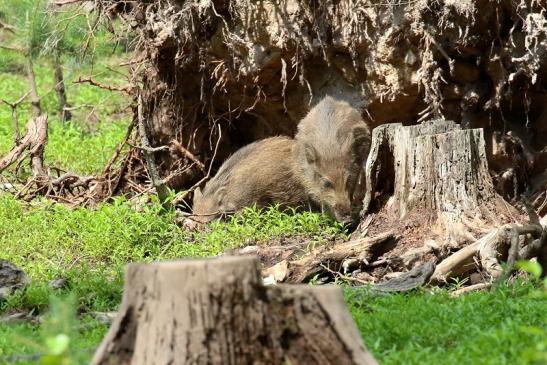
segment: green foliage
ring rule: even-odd
[[[175,212],[163,212],[157,202],[146,204],[119,198],[91,209],[71,208],[44,200],[24,203],[5,193],[0,193],[0,256],[24,268],[32,280],[30,287],[16,292],[0,305],[0,315],[23,310],[42,315],[50,308],[43,325],[19,324],[0,324],[0,363],[8,362],[14,354],[40,354],[17,363],[70,364],[86,364],[108,328],[88,316],[76,318],[76,313],[115,310],[121,299],[124,267],[128,262],[166,260],[217,255],[227,249],[248,244],[257,244],[285,236],[304,236],[312,241],[310,248],[335,235],[346,235],[343,227],[322,215],[305,212],[282,212],[275,207],[262,210],[250,208],[224,222],[214,222],[204,233],[189,233],[174,225]],[[416,363],[461,364],[547,364],[547,323],[545,311],[546,291],[529,284],[518,283],[512,287],[498,286],[490,292],[476,292],[454,299],[442,290],[432,294],[421,291],[406,295],[390,295],[378,297],[346,290],[348,304],[368,347],[382,364],[412,364]],[[38,87],[43,109],[49,114],[49,142],[46,149],[46,163],[84,174],[100,172],[117,144],[124,135],[131,116],[122,112],[129,102],[124,96],[88,85],[71,83],[81,75],[91,75],[100,82],[115,85],[126,84],[123,76],[109,69],[119,69],[120,58],[110,56],[123,49],[114,47],[110,34],[100,27],[88,44],[84,41],[94,18],[76,14],[74,8],[66,12],[55,14],[45,12],[46,0],[0,0],[3,21],[19,28],[15,35],[0,33],[3,44],[32,48]],[[12,51],[0,49],[0,82],[3,98],[14,101],[28,90],[24,72],[24,56]],[[75,107],[73,121],[64,127],[60,123],[49,56],[55,48],[61,50],[69,102]],[[10,108],[0,104],[0,156],[9,151],[13,142]],[[31,114],[28,102],[18,108],[21,130]],[[49,281],[61,276],[67,279],[67,288],[55,290],[48,285]],[[533,276],[539,276],[537,264],[528,262],[518,264]],[[454,281],[452,288],[463,286],[464,281]]]
[[[19,47],[31,52],[33,57],[43,56],[50,57],[56,52],[84,62],[90,61],[95,57],[109,55],[127,50],[123,47],[117,47],[110,33],[96,21],[97,13],[91,13],[81,10],[80,6],[63,7],[61,10],[49,5],[47,0],[0,0],[0,8],[2,12],[4,22],[16,28],[14,34],[10,33],[5,42],[6,45]]]
[[[528,283],[519,282],[511,286],[500,285],[489,292],[475,292],[452,299],[445,290],[431,294],[421,291],[406,295],[398,294],[383,296],[375,296],[350,291],[346,294],[348,305],[368,347],[382,364],[544,364],[547,333],[547,311],[545,311],[545,298],[537,295],[541,290]]]
[[[46,201],[35,201],[29,206],[8,194],[0,194],[0,250],[2,257],[22,267],[34,281],[26,291],[11,296],[0,309],[25,308],[39,311],[46,307],[52,291],[46,283],[59,276],[67,277],[71,292],[76,296],[79,306],[87,310],[113,310],[119,301],[121,292],[122,269],[127,262],[177,259],[185,257],[201,257],[217,255],[227,249],[240,246],[246,243],[274,239],[283,235],[297,235],[316,236],[317,240],[340,233],[340,227],[329,219],[314,213],[306,212],[289,214],[272,207],[262,212],[253,208],[246,209],[226,222],[214,222],[206,233],[188,233],[174,224],[175,212],[162,213],[160,204],[141,205],[138,211],[133,208],[133,202],[118,197],[110,204],[102,204],[93,209],[78,208],[73,209]]]
[[[47,4],[45,0],[0,0],[0,8],[3,12],[8,24],[16,28],[15,35],[8,40],[8,45],[18,47],[24,49],[25,53],[29,52],[34,56],[38,55],[47,39],[47,36],[51,29],[47,19],[45,8]]]
[[[123,140],[131,115],[120,113],[128,102],[121,94],[101,89],[90,85],[66,83],[67,94],[72,106],[88,106],[73,111],[73,121],[64,126],[61,125],[58,112],[58,103],[54,90],[53,74],[50,67],[36,65],[35,69],[38,88],[41,94],[42,102],[42,108],[49,114],[49,139],[46,149],[46,163],[82,174],[96,173],[101,171],[112,154],[117,144]],[[24,75],[13,73],[0,73],[0,83],[3,89],[2,98],[12,101],[16,100],[29,89]],[[13,147],[13,130],[11,118],[11,108],[1,103],[0,108],[0,155],[4,154]],[[105,64],[95,69],[100,71],[97,79],[103,82],[113,84],[122,83],[118,74],[110,72],[105,68],[110,64]],[[30,103],[19,106],[18,112],[20,127],[23,132],[27,120],[31,117]],[[69,71],[64,75],[69,80],[75,78],[78,72],[86,72],[90,68],[78,69],[78,64],[68,64]]]
[[[28,364],[60,365],[79,364],[88,363],[98,342],[102,339],[107,329],[105,325],[98,323],[90,317],[76,318],[76,307],[72,295],[64,297],[52,297],[50,311],[45,315],[43,323],[40,327],[24,324],[0,326],[0,363],[9,362],[9,363]],[[25,358],[25,354],[30,355]]]
[[[530,274],[533,278],[538,279],[541,277],[542,273],[542,267],[537,261],[521,260],[517,262],[516,267]]]

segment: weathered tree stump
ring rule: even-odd
[[[250,257],[223,257],[218,259],[148,264],[131,264],[126,268],[124,294],[120,310],[116,319],[95,355],[92,364],[294,364],[377,364],[362,343],[360,335],[345,306],[340,290],[334,287],[289,286],[285,285],[266,287],[262,285],[257,259]]]
[[[373,132],[372,148],[365,168],[366,179],[364,204],[362,212],[373,216],[377,226],[398,227],[424,239],[433,239],[442,244],[451,243],[460,246],[474,241],[487,230],[512,220],[518,214],[496,193],[488,170],[483,133],[482,129],[462,129],[452,121],[436,120],[412,126],[404,126],[400,124],[388,124],[377,127]],[[365,220],[357,231],[361,233],[370,227],[370,222]]]

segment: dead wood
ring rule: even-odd
[[[40,158],[43,158],[43,147],[47,142],[47,115],[43,115],[32,119],[27,123],[26,130],[26,134],[5,157],[0,160],[0,173],[10,166],[15,162],[22,157],[23,152],[28,149],[30,152],[32,160],[33,172],[35,176],[43,174],[43,166],[40,162]]]
[[[486,159],[485,143],[482,129],[473,129],[461,130],[459,126],[452,121],[434,120],[414,126],[404,126],[400,124],[385,124],[374,129],[371,151],[365,167],[365,177],[366,181],[362,184],[366,190],[363,206],[362,215],[370,214],[379,227],[396,225],[402,229],[407,221],[412,225],[412,233],[417,236],[426,237],[454,247],[461,247],[476,240],[476,236],[503,223],[507,223],[518,215],[515,209],[509,206],[495,191],[488,170]],[[357,232],[362,232],[365,228],[359,227]],[[403,240],[407,239],[403,233]]]
[[[537,257],[542,266],[545,262],[547,234],[545,226],[534,224],[525,225],[507,224],[491,231],[480,239],[451,255],[439,264],[431,278],[431,283],[439,283],[446,282],[451,278],[463,275],[480,267],[494,280],[502,277],[504,270],[502,266],[502,261],[507,261],[508,271],[513,270],[517,259],[530,259]],[[523,245],[519,244],[523,235]]]
[[[431,262],[428,262],[422,265],[419,265],[395,278],[375,284],[371,288],[373,292],[389,293],[390,292],[404,292],[412,290],[424,285],[428,282],[435,269],[435,263]]]
[[[205,166],[202,162],[197,159],[197,157],[185,148],[176,140],[172,140],[171,145],[173,150],[177,153],[182,157],[190,159],[191,161],[195,163],[198,168],[205,174],[207,174],[207,171]]]
[[[92,364],[101,364],[244,364],[377,364],[367,351],[345,305],[339,288],[283,285],[263,287],[258,269],[258,259],[251,257],[223,257],[216,259],[147,264],[130,264],[126,269],[124,293],[120,309],[114,322],[95,355]]]
[[[307,281],[317,274],[326,273],[325,267],[337,272],[342,269],[344,261],[351,259],[355,259],[354,264],[358,266],[361,265],[366,265],[383,252],[386,251],[400,238],[392,232],[387,232],[378,236],[369,238],[362,238],[332,245],[327,245],[316,249],[309,254],[301,258],[288,263],[288,274],[285,281],[295,283],[302,283]]]
[[[490,289],[492,287],[492,283],[480,283],[468,286],[456,290],[450,293],[452,297],[456,298],[464,294],[466,294],[472,292]]]
[[[77,81],[73,81],[73,83],[87,83],[94,86],[110,91],[118,91],[123,92],[129,95],[134,95],[134,94],[136,90],[134,86],[135,85],[128,85],[120,87],[118,86],[114,86],[102,83],[93,79],[94,78],[88,77],[84,77],[80,76]]]
[[[505,225],[493,230],[480,239],[451,255],[438,264],[431,278],[431,283],[441,283],[446,282],[450,279],[469,272],[477,268],[477,264],[475,260],[476,255],[482,250],[482,266],[488,269],[490,264],[496,267],[500,263],[497,261],[498,253],[496,246],[500,242],[504,242],[509,225]],[[491,262],[495,259],[495,263]]]
[[[104,199],[112,194],[110,187],[112,182],[110,178],[104,178],[96,176],[82,176],[56,168],[47,167],[44,162],[44,153],[48,139],[48,116],[44,114],[36,118],[32,118],[27,124],[25,134],[19,141],[0,161],[0,174],[15,163],[19,165],[29,156],[32,175],[22,187],[15,188],[17,197],[30,200],[39,195],[66,203],[77,204],[83,204]]]
[[[138,100],[138,129],[141,139],[141,144],[144,150],[143,153],[146,161],[146,165],[152,185],[155,189],[161,203],[167,208],[171,205],[168,201],[169,190],[160,176],[158,170],[153,150],[150,144],[145,119],[143,112],[142,99],[141,95],[139,93]]]

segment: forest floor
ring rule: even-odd
[[[324,216],[308,212],[288,214],[273,208],[260,212],[251,208],[223,223],[213,223],[205,233],[188,233],[174,224],[175,213],[162,214],[153,197],[142,196],[136,199],[119,198],[93,208],[72,208],[41,199],[27,203],[16,199],[9,193],[0,193],[0,257],[21,267],[32,280],[26,290],[17,292],[0,304],[0,316],[4,317],[23,312],[42,320],[15,322],[0,321],[0,363],[37,363],[37,354],[51,353],[60,332],[69,337],[68,353],[73,364],[81,364],[89,360],[109,327],[93,316],[95,312],[115,311],[121,299],[124,267],[129,262],[215,256],[228,249],[252,244],[259,245],[289,237],[305,238],[315,246],[346,234],[341,227]],[[367,346],[381,364],[547,364],[547,327],[546,294],[539,283],[519,280],[509,286],[500,285],[487,292],[479,292],[453,298],[449,294],[463,283],[456,281],[443,290],[420,290],[407,294],[374,296],[361,289],[350,289],[344,281],[337,283],[344,288],[348,305]],[[71,83],[90,66],[67,65],[67,93],[70,103],[75,107],[73,120],[63,126],[59,120],[50,64],[37,62],[36,71],[43,107],[50,117],[50,133],[46,153],[46,163],[84,174],[100,172],[125,134],[130,119],[129,100],[122,95],[88,85]],[[18,59],[7,63],[0,53],[0,98],[15,100],[27,91],[26,81]],[[97,63],[93,71],[94,78],[108,83],[122,85],[124,77],[106,67],[119,65],[119,59],[114,56]],[[3,104],[0,108],[0,156],[12,147],[13,137],[10,109]],[[19,111],[19,121],[23,125],[30,115],[30,108],[25,103]],[[62,277],[67,283],[62,289],[53,289],[49,282]]]

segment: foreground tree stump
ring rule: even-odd
[[[435,120],[412,126],[404,126],[400,124],[385,124],[374,129],[371,151],[366,166],[366,189],[363,212],[373,216],[378,226],[386,225],[392,229],[394,224],[404,230],[411,231],[418,237],[433,239],[441,244],[450,243],[459,246],[476,241],[478,237],[491,228],[512,221],[518,214],[496,193],[488,170],[483,133],[482,129],[462,129],[452,121]],[[365,220],[358,231],[364,233],[372,223]]]
[[[126,268],[124,294],[120,310],[116,319],[95,355],[92,364],[337,364],[377,364],[362,343],[360,335],[345,306],[340,290],[334,287],[282,286],[263,287],[259,273],[258,262],[254,257],[224,257],[219,259],[147,264],[131,264]]]

